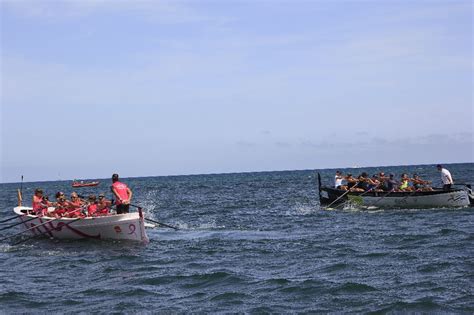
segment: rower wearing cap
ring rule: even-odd
[[[110,205],[111,207],[112,203],[111,201],[106,199],[104,193],[100,193],[98,197],[97,210],[97,215],[102,215],[100,216],[108,215],[109,213]]]
[[[119,181],[119,174],[113,174],[112,179],[113,185],[112,183],[111,189],[116,199],[116,208],[117,214],[124,214],[129,212],[130,202],[133,194],[129,187],[125,184]]]

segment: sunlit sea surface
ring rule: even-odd
[[[146,230],[151,241],[147,246],[135,243],[112,241],[61,241],[45,239],[35,239],[20,245],[12,246],[21,236],[0,243],[0,313],[92,312],[96,313],[125,312],[202,313],[217,312],[272,313],[308,312],[423,312],[474,313],[474,208],[451,209],[351,210],[320,210],[317,189],[316,170],[294,171],[186,176],[129,178],[122,179],[134,190],[134,201],[144,206],[149,218],[180,227],[179,231],[163,228]],[[0,219],[11,217],[19,184],[1,184],[0,189]],[[51,198],[57,190],[72,192],[71,181],[23,183],[23,193],[29,200],[36,187],[42,187]],[[434,166],[383,167],[386,173],[417,173],[439,185],[439,174]],[[474,182],[474,163],[447,165],[457,182]],[[81,194],[109,192],[110,181],[102,179],[99,187],[76,189]],[[324,183],[331,184],[335,170],[321,170]],[[356,175],[363,171],[374,174],[379,168],[341,169]],[[18,227],[0,232],[2,237],[21,231]]]

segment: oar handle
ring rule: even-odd
[[[13,217],[10,217],[10,218],[0,221],[0,223],[4,223],[20,217],[24,215],[17,215]]]
[[[11,225],[8,226],[0,229],[0,231],[1,231],[17,226],[22,224],[36,219],[36,217],[35,217],[28,219],[24,221],[22,221],[18,223]]]

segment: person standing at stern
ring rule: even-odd
[[[443,167],[442,165],[438,164],[437,167],[438,171],[442,172],[441,173],[441,179],[443,183],[443,190],[447,191],[450,190],[452,185],[454,184],[450,171],[444,168]]]
[[[119,174],[112,174],[112,183],[111,189],[116,199],[115,205],[116,203],[117,214],[124,214],[129,212],[130,202],[133,194],[129,187],[125,184],[119,181]]]

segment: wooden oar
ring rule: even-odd
[[[330,208],[330,206],[337,202],[337,201],[350,192],[351,192],[349,188],[348,189],[344,194],[343,194],[337,198],[327,206],[326,205],[326,209]]]
[[[21,222],[10,225],[6,227],[1,228],[0,231],[1,231],[17,226],[22,224],[36,219],[38,217],[33,217],[35,218],[31,218]]]
[[[25,215],[17,215],[13,217],[10,217],[10,218],[0,221],[0,223],[4,223],[20,217]]]
[[[380,186],[380,184],[376,186],[375,186],[359,195],[356,196],[359,197],[360,197],[372,191],[378,187]],[[350,200],[348,200],[346,201],[340,205],[335,206],[335,208],[337,208],[341,206],[341,205],[343,206],[342,209],[348,202],[349,204]]]
[[[14,246],[25,242],[32,239],[43,235],[51,232],[51,230],[48,230],[46,227],[44,232],[43,230],[40,234],[37,234],[22,240],[11,245],[13,245]],[[63,226],[67,226],[76,221],[82,218],[76,218],[76,219],[64,224]],[[48,223],[51,222],[50,220]],[[36,225],[35,228],[37,227]]]
[[[147,218],[145,218],[145,220],[158,224],[158,225],[170,228],[177,230],[179,230],[179,228],[174,226],[168,225],[154,220]]]
[[[146,218],[143,218],[146,220],[157,224],[165,227],[171,228],[176,230],[180,230],[178,229],[180,228],[173,226],[163,223],[150,219]],[[139,209],[143,209],[142,207],[137,205],[131,204],[128,205],[135,207]]]
[[[8,239],[26,232],[37,228],[39,227],[55,221],[64,218],[64,215],[63,217],[55,218],[46,222],[43,223],[19,232],[15,234],[0,239],[0,242]],[[65,213],[66,214],[72,213],[72,212],[76,211],[76,209]],[[78,218],[74,220],[69,223],[71,223],[74,221],[76,221],[82,218]],[[39,218],[37,217],[35,218],[29,219],[28,221],[30,221],[34,219]],[[19,223],[19,224],[27,222],[27,221],[26,221]]]

